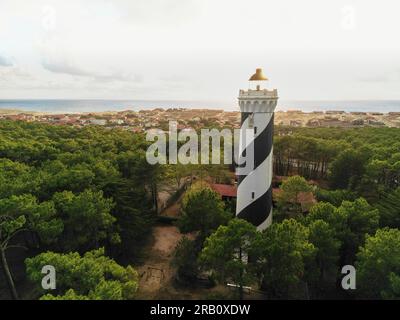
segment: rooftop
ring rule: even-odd
[[[210,184],[211,188],[220,195],[222,196],[229,197],[236,197],[237,195],[237,188],[235,185],[219,184]]]

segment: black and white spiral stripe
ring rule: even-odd
[[[257,226],[257,230],[263,230],[269,226],[272,222],[272,166],[273,144],[273,132],[274,114],[269,112],[258,112],[254,113],[242,112],[240,144],[239,149],[239,163],[243,163],[244,159],[251,162],[250,171],[238,172],[238,180],[237,201],[236,216],[246,220]],[[249,137],[249,132],[253,132]]]

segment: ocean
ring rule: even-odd
[[[0,100],[0,109],[13,109],[24,111],[32,111],[52,113],[100,112],[105,111],[137,110],[160,108],[187,108],[222,109],[229,111],[235,110],[239,110],[237,104],[234,100],[230,101],[174,100],[52,100]],[[380,112],[384,113],[391,112],[400,112],[400,100],[375,100],[323,101],[291,101],[279,100],[277,110],[299,109],[308,112],[313,111],[342,110],[348,112],[354,111],[363,112]]]

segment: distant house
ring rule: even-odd
[[[368,114],[370,114],[376,116],[381,116],[384,114],[380,112],[372,112]]]
[[[369,125],[376,126],[385,126],[385,122],[384,124],[382,121],[380,121],[373,119],[368,119],[367,122]]]
[[[90,118],[89,123],[95,125],[99,125],[103,126],[106,125],[107,121],[108,120],[102,119],[91,119]]]
[[[303,113],[302,110],[292,109],[288,110],[286,112],[291,114],[296,113],[302,114]]]
[[[360,118],[358,119],[356,119],[352,121],[352,124],[355,125],[359,126],[364,125],[364,120]]]
[[[306,125],[306,126],[313,127],[317,127],[321,125],[321,121],[318,119],[314,118],[309,120],[308,121]]]
[[[23,115],[17,114],[19,115],[7,115],[4,117],[8,120],[18,121],[19,120],[25,120],[25,117]]]
[[[122,119],[110,119],[109,121],[112,123],[120,125],[124,124],[124,120]]]
[[[343,121],[337,118],[336,118],[330,117],[332,118],[325,118],[321,120],[321,126],[328,127],[350,127],[351,125],[352,124],[348,121]]]
[[[236,199],[237,195],[237,185],[217,184],[210,184],[211,189],[213,190],[221,196],[222,200],[227,201],[234,199]],[[307,213],[310,209],[317,201],[314,196],[313,192],[299,192],[297,199],[297,203],[301,205],[302,211],[303,213]],[[281,189],[277,188],[273,188],[273,201],[275,205],[276,201],[282,191]],[[280,182],[284,180],[284,177],[279,177]]]
[[[218,184],[210,184],[211,189],[212,189],[221,196],[222,200],[231,200],[236,198],[237,196],[237,187],[236,185]]]
[[[328,110],[324,113],[329,114],[343,114],[346,112],[343,110]]]
[[[48,116],[48,121],[53,122],[65,122],[69,120],[69,116],[62,114],[53,114]]]
[[[290,120],[290,126],[299,127],[303,126],[302,125],[302,122],[299,120]]]

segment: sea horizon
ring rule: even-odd
[[[236,101],[206,100],[135,100],[113,99],[0,99],[0,110],[13,110],[23,112],[66,113],[101,112],[131,110],[135,111],[162,108],[166,109],[171,108],[206,109],[221,109],[227,111],[240,111]],[[400,112],[400,100],[282,100],[278,102],[277,111],[297,110],[301,110],[305,112],[334,110],[338,111],[353,112],[380,112],[384,113],[393,112]]]

